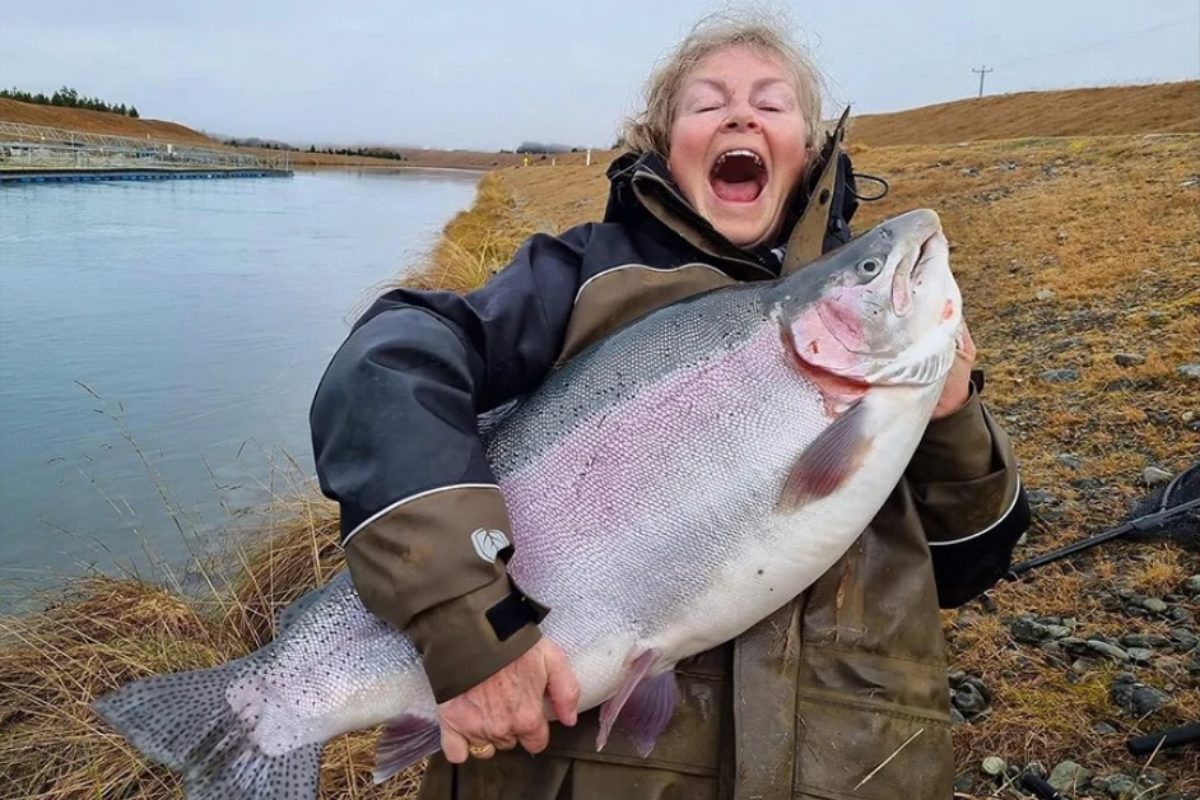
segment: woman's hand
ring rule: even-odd
[[[970,397],[970,375],[975,361],[976,350],[969,330],[964,320],[962,328],[961,343],[957,349],[941,395],[933,412],[932,419],[937,420],[950,415],[961,408]]]
[[[450,763],[463,763],[468,757],[491,758],[497,749],[511,749],[519,744],[531,753],[541,752],[548,745],[549,733],[543,702],[547,694],[556,718],[570,727],[576,724],[580,687],[561,649],[544,636],[527,652],[478,685],[438,706],[442,751]]]

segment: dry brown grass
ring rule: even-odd
[[[1182,422],[1184,412],[1199,412],[1197,386],[1175,372],[1179,363],[1200,361],[1200,184],[1200,136],[1125,136],[983,142],[965,146],[858,148],[856,165],[893,181],[893,196],[862,211],[857,228],[914,206],[937,208],[954,247],[952,256],[988,380],[987,401],[1013,436],[1027,485],[1050,490],[1062,500],[1060,519],[1037,521],[1020,558],[1110,526],[1144,490],[1136,479],[1147,463],[1180,469],[1200,453],[1200,435]],[[230,585],[187,601],[148,583],[95,579],[74,584],[44,615],[0,620],[0,796],[59,799],[178,797],[175,778],[143,763],[122,739],[101,726],[86,703],[132,677],[217,664],[253,649],[271,636],[276,610],[338,568],[333,508],[321,501],[304,497],[289,511],[287,525],[264,528],[256,545],[243,551]],[[984,720],[955,729],[958,764],[967,770],[992,753],[1017,763],[1073,758],[1093,769],[1138,773],[1145,762],[1125,755],[1123,737],[1200,717],[1200,690],[1181,656],[1163,656],[1137,674],[1148,684],[1173,687],[1173,705],[1145,721],[1124,716],[1106,697],[1113,669],[1102,666],[1070,679],[1066,665],[1011,639],[1007,624],[1022,611],[1073,617],[1084,634],[1167,633],[1167,623],[1106,609],[1099,593],[1119,586],[1157,595],[1172,590],[1183,576],[1200,573],[1198,558],[1166,544],[1113,543],[1083,558],[1046,568],[1024,583],[1000,585],[990,602],[942,615],[953,667],[981,676],[994,694],[994,709]],[[600,216],[604,198],[603,164],[502,170],[482,181],[474,207],[454,219],[420,284],[461,290],[478,284],[533,230],[555,230]],[[323,798],[409,798],[415,776],[371,787],[372,735],[366,732],[331,742],[322,771]],[[1200,792],[1200,755],[1156,755],[1152,766],[1166,771],[1176,791]],[[1036,377],[1044,368],[1079,368],[1078,382],[1051,385]],[[1116,350],[1143,353],[1145,364],[1119,369],[1110,356]],[[1082,458],[1078,473],[1055,458],[1066,451]],[[1102,719],[1116,725],[1118,734],[1096,734],[1091,726]],[[1056,292],[1048,301],[1035,299],[1042,287]]]
[[[175,142],[206,146],[212,145],[212,140],[203,133],[174,122],[141,118],[135,119],[115,114],[84,109],[65,108],[27,103],[0,97],[0,120],[30,125],[84,131],[100,134]]]
[[[491,173],[481,178],[472,206],[456,215],[446,226],[425,268],[416,274],[405,276],[401,281],[406,285],[429,289],[465,291],[478,287],[490,277],[494,270],[508,261],[522,241],[536,230],[520,216],[511,191],[497,173]]]
[[[987,139],[1009,139],[1038,136],[1119,135],[1143,133],[1200,132],[1200,81],[1192,81],[1139,86],[1105,87],[1069,90],[1013,93],[933,105],[894,113],[861,115],[853,118],[850,134],[855,141],[871,146],[946,143]]]
[[[163,768],[145,763],[124,739],[107,728],[88,706],[92,699],[131,680],[150,675],[215,666],[255,650],[273,637],[277,612],[309,588],[321,584],[342,565],[334,506],[311,496],[292,501],[287,520],[262,541],[252,543],[235,554],[241,566],[227,583],[207,571],[215,591],[187,599],[149,582],[96,577],[74,581],[56,604],[39,614],[21,618],[0,618],[0,797],[75,800],[182,797],[176,778]],[[321,771],[322,797],[344,800],[407,800],[420,779],[418,769],[376,788],[370,781],[375,736],[368,732],[340,738],[328,746]]]

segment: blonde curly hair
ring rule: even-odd
[[[738,46],[753,48],[774,58],[792,75],[807,131],[806,146],[814,150],[819,144],[823,80],[808,52],[793,41],[789,34],[789,26],[781,16],[759,11],[725,12],[707,16],[698,22],[683,41],[652,73],[646,85],[644,108],[624,122],[621,133],[622,146],[637,152],[655,152],[666,157],[669,153],[670,132],[676,117],[679,94],[692,70],[706,57],[724,48]]]

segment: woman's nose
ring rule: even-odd
[[[761,126],[752,108],[740,106],[735,106],[730,109],[723,127],[729,130],[739,130],[743,129],[752,130],[756,130]]]

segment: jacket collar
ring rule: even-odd
[[[665,159],[657,153],[626,152],[613,161],[606,173],[610,181],[610,190],[603,221],[642,225],[648,216],[683,238],[708,256],[725,262],[731,275],[744,279],[776,277],[780,274],[780,264],[771,249],[784,245],[806,209],[827,162],[838,157],[839,147],[849,113],[847,107],[832,134],[828,135],[809,174],[808,183],[796,193],[786,214],[778,240],[752,249],[739,248],[721,234],[686,201],[672,177]],[[841,185],[847,178],[839,168],[835,181]],[[843,187],[839,185],[834,193],[840,199]]]
[[[647,215],[691,243],[707,255],[736,266],[731,272],[736,277],[751,278],[778,277],[780,263],[770,251],[788,241],[788,235],[802,215],[808,204],[811,188],[807,186],[797,193],[787,212],[778,240],[752,249],[738,247],[720,233],[687,202],[671,176],[664,158],[656,153],[626,152],[617,158],[606,171],[611,186],[604,216],[604,222],[643,223]],[[822,160],[809,173],[815,177],[820,174],[822,164],[829,154],[822,151]]]
[[[618,157],[606,171],[611,185],[603,221],[643,226],[649,218],[681,237],[706,255],[719,261],[732,276],[744,280],[778,277],[778,261],[769,254],[769,249],[749,250],[736,246],[720,233],[687,202],[671,176],[665,160],[659,154],[627,152]]]

